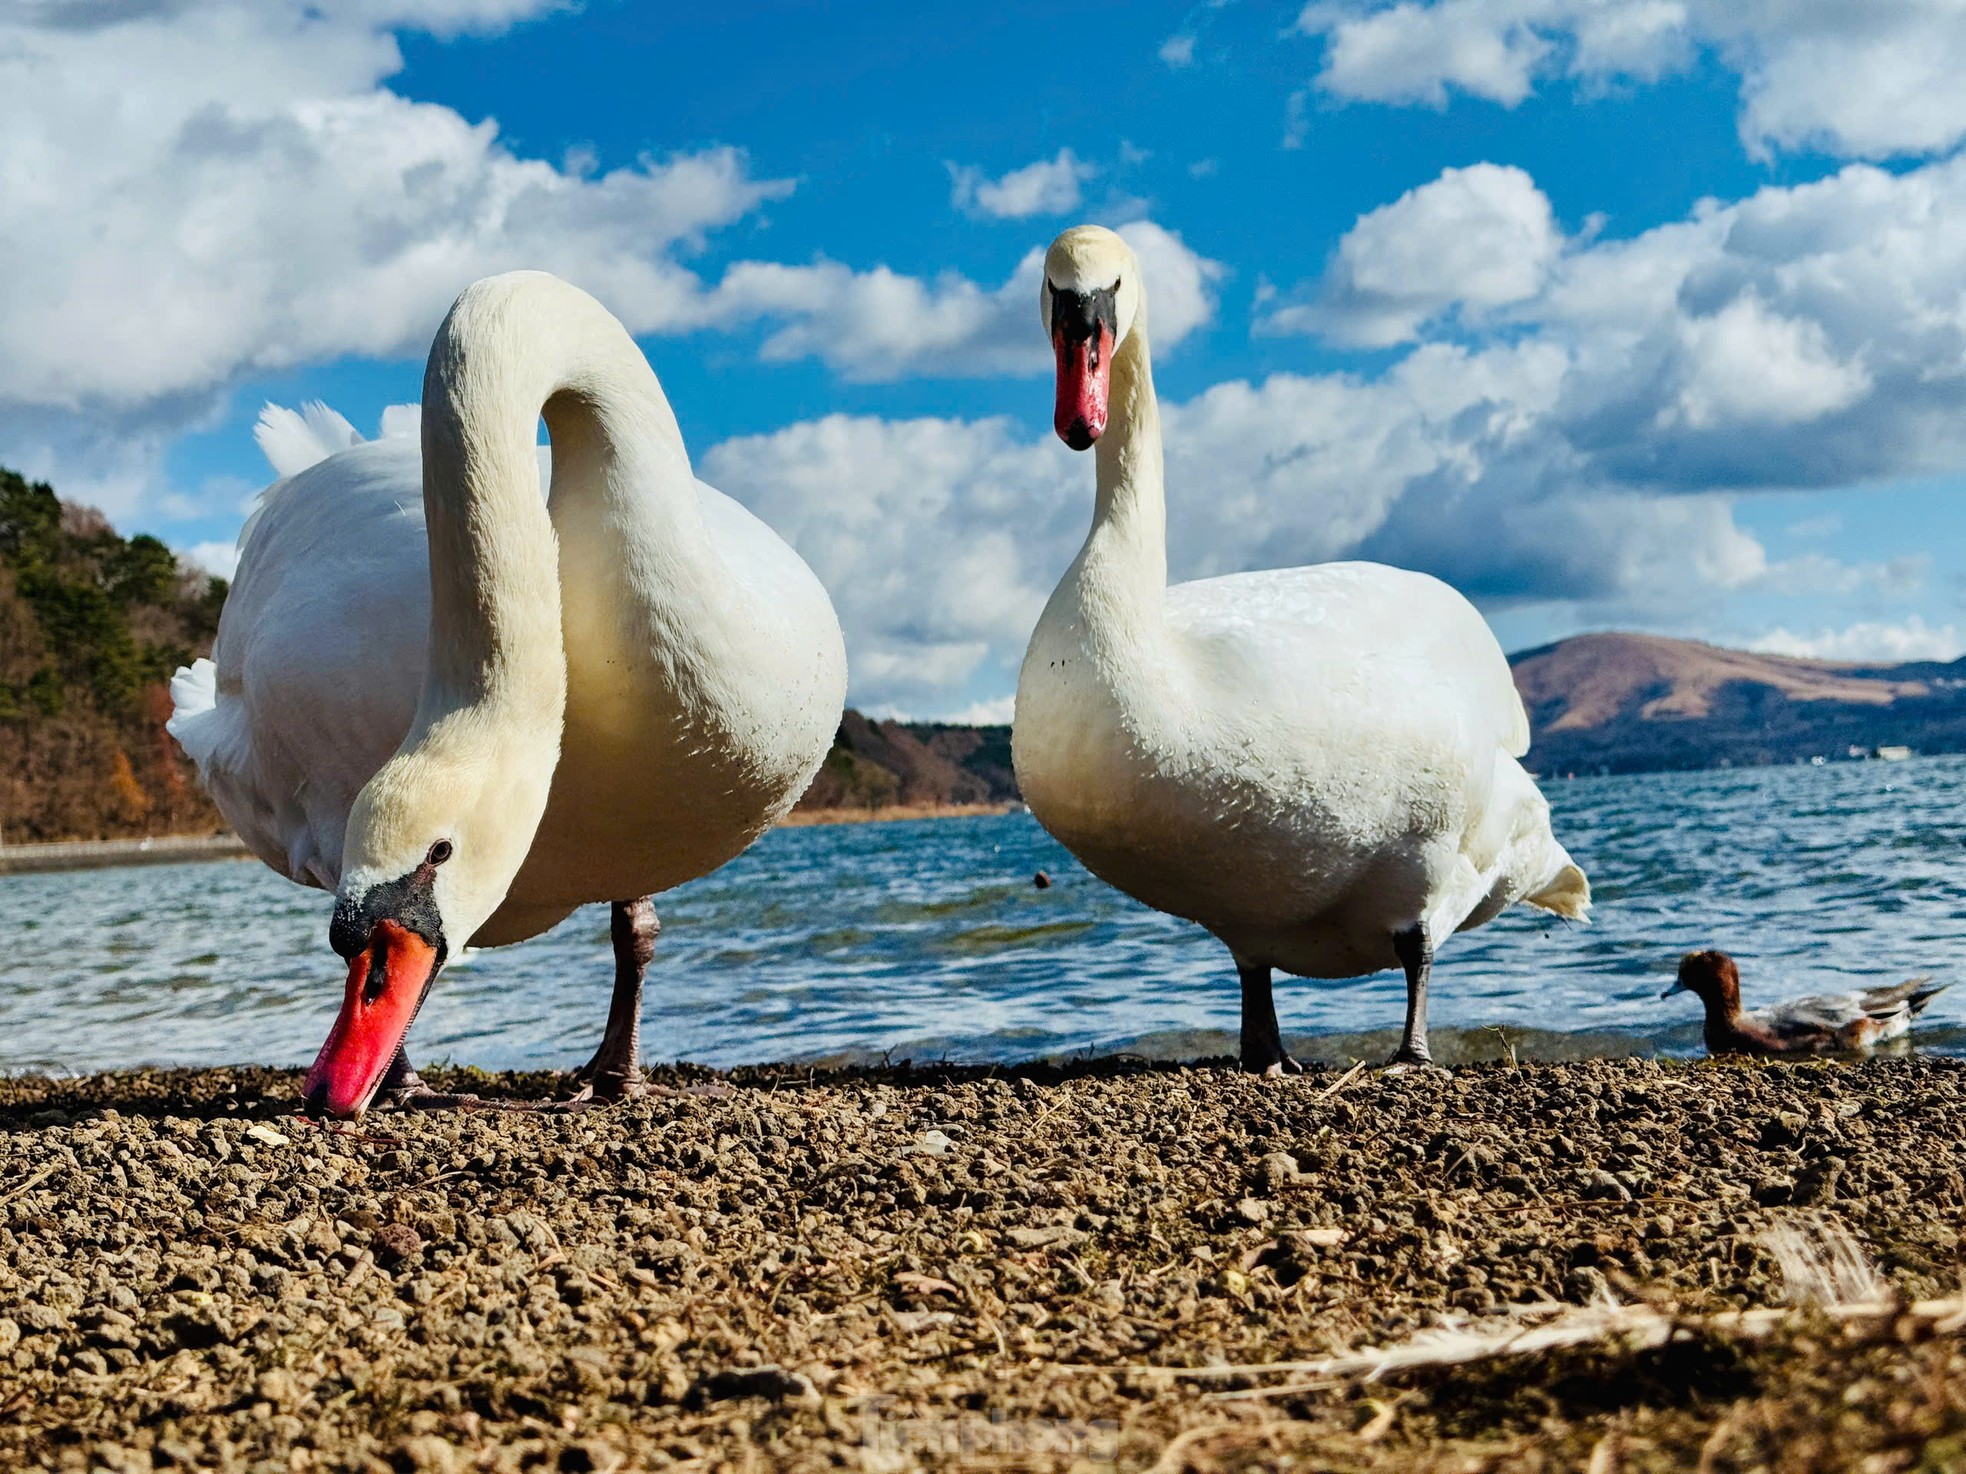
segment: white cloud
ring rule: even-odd
[[[234,576],[237,564],[237,550],[234,543],[227,541],[206,541],[175,551],[180,561],[196,567],[211,575],[229,580]]]
[[[1159,58],[1170,68],[1180,69],[1192,66],[1198,37],[1191,33],[1177,33],[1169,36],[1158,49]]]
[[[1578,486],[1699,491],[1832,485],[1953,468],[1966,453],[1966,158],[1952,158],[1896,174],[1858,163],[1808,185],[1768,187],[1738,203],[1705,202],[1689,217],[1626,239],[1558,239],[1537,229],[1537,213],[1495,211],[1494,232],[1519,219],[1524,267],[1485,274],[1479,260],[1462,269],[1470,206],[1433,194],[1447,176],[1360,220],[1322,282],[1295,289],[1265,320],[1273,329],[1326,331],[1342,341],[1382,342],[1419,335],[1418,358],[1443,331],[1501,329],[1496,338],[1539,350],[1548,365],[1535,402],[1522,402],[1523,444]],[[1535,188],[1526,178],[1510,183],[1507,197],[1526,201]],[[1459,373],[1455,360],[1435,358],[1442,372]]]
[[[1465,168],[1448,168],[1436,179],[1361,217],[1341,240],[1319,293],[1310,301],[1272,306],[1260,324],[1269,331],[1315,331],[1353,345],[1381,347],[1411,340],[1425,323],[1458,306],[1472,315],[1529,298],[1539,291],[1563,244],[1548,200],[1523,169],[1481,162]]]
[[[881,267],[859,271],[829,260],[802,266],[750,261],[733,265],[705,300],[704,319],[726,325],[760,318],[777,324],[764,339],[763,356],[774,361],[819,358],[851,380],[880,381],[915,375],[953,377],[1040,372],[1050,361],[1037,315],[1043,248],[1034,245],[1002,285],[989,289],[953,272],[928,280]],[[1174,232],[1140,219],[1118,228],[1139,256],[1152,289],[1152,338],[1157,349],[1170,349],[1211,318],[1223,267],[1192,250]]]
[[[391,93],[381,84],[402,65],[390,24],[449,30],[498,26],[547,8],[536,0],[401,0],[328,8],[291,1],[207,0],[207,4],[128,4],[9,12],[0,23],[0,91],[9,101],[0,195],[0,424],[12,456],[47,467],[123,512],[150,478],[163,444],[211,417],[224,390],[246,376],[337,357],[416,353],[459,288],[479,275],[524,264],[559,271],[596,292],[639,332],[688,325],[701,309],[701,286],[676,255],[791,186],[752,177],[741,154],[729,148],[651,160],[592,177],[515,155],[492,125]]]
[[[1014,714],[1015,693],[991,699],[973,702],[937,718],[948,723],[973,726],[1010,725]]]
[[[1679,325],[1680,345],[1687,364],[1675,406],[1665,414],[1700,430],[1724,423],[1784,425],[1813,420],[1855,403],[1872,385],[1860,363],[1840,361],[1830,349],[1824,328],[1817,321],[1780,316],[1769,311],[1751,288],[1711,315],[1685,318]]]
[[[1860,622],[1839,629],[1825,628],[1812,635],[1777,628],[1748,642],[1748,648],[1770,653],[1845,661],[1888,663],[1918,660],[1952,661],[1966,653],[1966,631],[1953,623],[1932,626],[1915,613],[1900,623]]]
[[[699,459],[705,479],[746,503],[792,543],[827,585],[846,628],[855,702],[924,710],[945,702],[981,671],[1001,690],[1014,680],[1015,662],[1090,510],[1083,468],[1056,442],[1023,439],[1008,420],[882,419],[836,415],[718,444]]]
[[[1070,148],[1062,148],[1053,159],[1036,161],[992,180],[976,167],[948,164],[952,180],[952,203],[965,212],[992,219],[1023,219],[1038,215],[1059,215],[1078,209],[1082,198],[1082,184],[1098,171],[1077,157]]]
[[[1348,99],[1387,102],[1419,102],[1443,108],[1450,87],[1512,107],[1530,95],[1534,75],[1554,48],[1521,13],[1541,6],[1466,0],[1427,5],[1404,1],[1361,14],[1346,6],[1313,2],[1299,14],[1298,30],[1326,36],[1326,55],[1317,81],[1324,91]]]
[[[1966,25],[1957,0],[1816,0],[1500,0],[1405,0],[1361,6],[1314,0],[1298,16],[1298,29],[1325,41],[1317,87],[1338,99],[1444,106],[1453,91],[1515,107],[1546,77],[1565,77],[1591,83],[1652,80],[1690,65],[1702,51],[1714,53],[1741,77],[1741,137],[1754,149],[1815,147],[1854,158],[1942,152],[1966,136],[1966,92],[1956,82],[1966,70]]]

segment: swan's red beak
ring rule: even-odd
[[[303,1092],[309,1113],[351,1118],[362,1115],[383,1080],[421,1004],[441,960],[437,947],[392,919],[376,922],[368,947],[351,957],[344,1003],[334,1027],[304,1081]]]
[[[1097,322],[1089,335],[1081,336],[1054,330],[1053,341],[1057,364],[1057,373],[1054,424],[1057,435],[1072,449],[1082,451],[1092,446],[1107,426],[1113,334],[1104,322]]]

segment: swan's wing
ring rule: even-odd
[[[1266,701],[1290,701],[1301,693],[1276,690],[1279,676],[1300,685],[1302,697],[1329,709],[1331,703],[1370,702],[1391,720],[1442,728],[1451,722],[1466,743],[1519,757],[1529,748],[1529,724],[1505,656],[1480,612],[1453,588],[1427,575],[1369,563],[1338,563],[1233,575],[1177,585],[1167,590],[1167,622],[1204,661],[1242,666],[1245,680],[1268,685]]]
[[[261,859],[297,881],[330,889],[338,882],[343,828],[352,799],[407,732],[420,693],[427,641],[429,590],[418,449],[413,441],[388,440],[345,448],[270,487],[242,534],[240,560],[210,662],[200,662],[172,683],[177,708],[169,727],[194,761],[223,815]]]
[[[1277,769],[1296,759],[1317,776],[1301,781],[1338,793],[1359,833],[1376,826],[1420,842],[1440,841],[1426,922],[1431,936],[1482,923],[1518,898],[1579,920],[1589,912],[1589,883],[1551,832],[1547,802],[1517,760],[1529,746],[1529,725],[1505,655],[1479,612],[1457,591],[1430,576],[1373,564],[1344,563],[1230,576],[1175,586],[1168,591],[1166,616],[1189,666],[1207,680],[1210,709],[1261,713],[1242,738]]]

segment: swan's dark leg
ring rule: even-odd
[[[613,992],[604,1037],[592,1059],[573,1076],[585,1087],[577,1099],[611,1101],[638,1096],[646,1090],[639,1063],[639,1033],[644,975],[653,958],[660,925],[650,896],[631,901],[617,902],[612,906],[611,932],[616,968]]]
[[[1388,1064],[1391,1069],[1398,1070],[1433,1067],[1427,1037],[1427,998],[1433,955],[1433,949],[1422,926],[1416,925],[1393,936],[1394,953],[1405,971],[1408,994],[1406,1018],[1401,1044]]]
[[[511,1100],[435,1091],[424,1083],[400,1047],[376,1095],[377,1106],[400,1110],[482,1109],[542,1113],[580,1111],[649,1092],[639,1067],[639,1029],[643,979],[654,952],[659,925],[650,897],[614,904],[610,926],[617,969],[608,1020],[601,1045],[587,1065],[573,1074],[583,1088],[569,1100]],[[722,1093],[715,1086],[666,1094]]]
[[[1245,1070],[1270,1076],[1302,1072],[1302,1066],[1284,1051],[1274,1007],[1271,967],[1245,964],[1237,960],[1242,997],[1240,1061]]]

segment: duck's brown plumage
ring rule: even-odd
[[[1932,984],[1928,978],[1917,978],[1899,984],[1835,995],[1810,995],[1750,1013],[1742,1009],[1738,966],[1728,954],[1714,949],[1687,954],[1680,962],[1676,984],[1668,993],[1686,990],[1700,997],[1705,1009],[1704,1038],[1709,1054],[1789,1055],[1864,1051],[1907,1032],[1911,1022],[1947,984]]]

